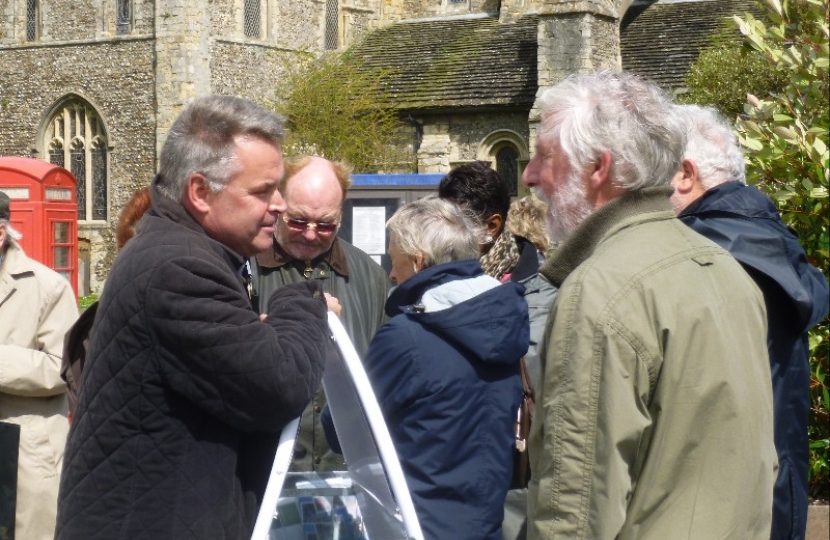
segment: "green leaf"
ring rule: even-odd
[[[821,186],[823,187],[817,187],[810,189],[809,193],[810,197],[818,199],[823,199],[828,197],[828,188]]]

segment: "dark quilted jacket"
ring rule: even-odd
[[[180,205],[153,193],[154,207],[140,223],[137,235],[117,257],[100,301],[75,417],[68,441],[59,496],[57,540],[214,539],[249,539],[280,429],[290,420],[300,414],[318,387],[329,338],[325,303],[318,287],[305,284],[280,289],[268,300],[266,321],[262,323],[252,309],[237,272],[245,260],[205,234]]]

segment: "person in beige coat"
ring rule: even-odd
[[[61,357],[64,335],[78,317],[77,304],[69,282],[54,271],[28,257],[14,239],[20,235],[9,225],[9,198],[0,191],[0,306],[0,421],[20,425],[20,436],[15,529],[15,538],[29,540],[51,540],[54,536],[59,478],[68,429],[66,387],[60,376]]]

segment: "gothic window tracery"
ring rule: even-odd
[[[78,221],[106,221],[108,217],[108,152],[107,139],[99,116],[93,108],[79,99],[71,99],[59,108],[53,115],[47,126],[44,134],[45,152],[49,162],[69,169],[77,180]]]

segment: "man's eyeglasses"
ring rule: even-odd
[[[300,219],[291,218],[284,214],[281,217],[288,227],[290,229],[297,232],[303,232],[308,228],[315,230],[319,233],[334,233],[338,228],[340,223],[328,222],[320,222],[308,221]]]

